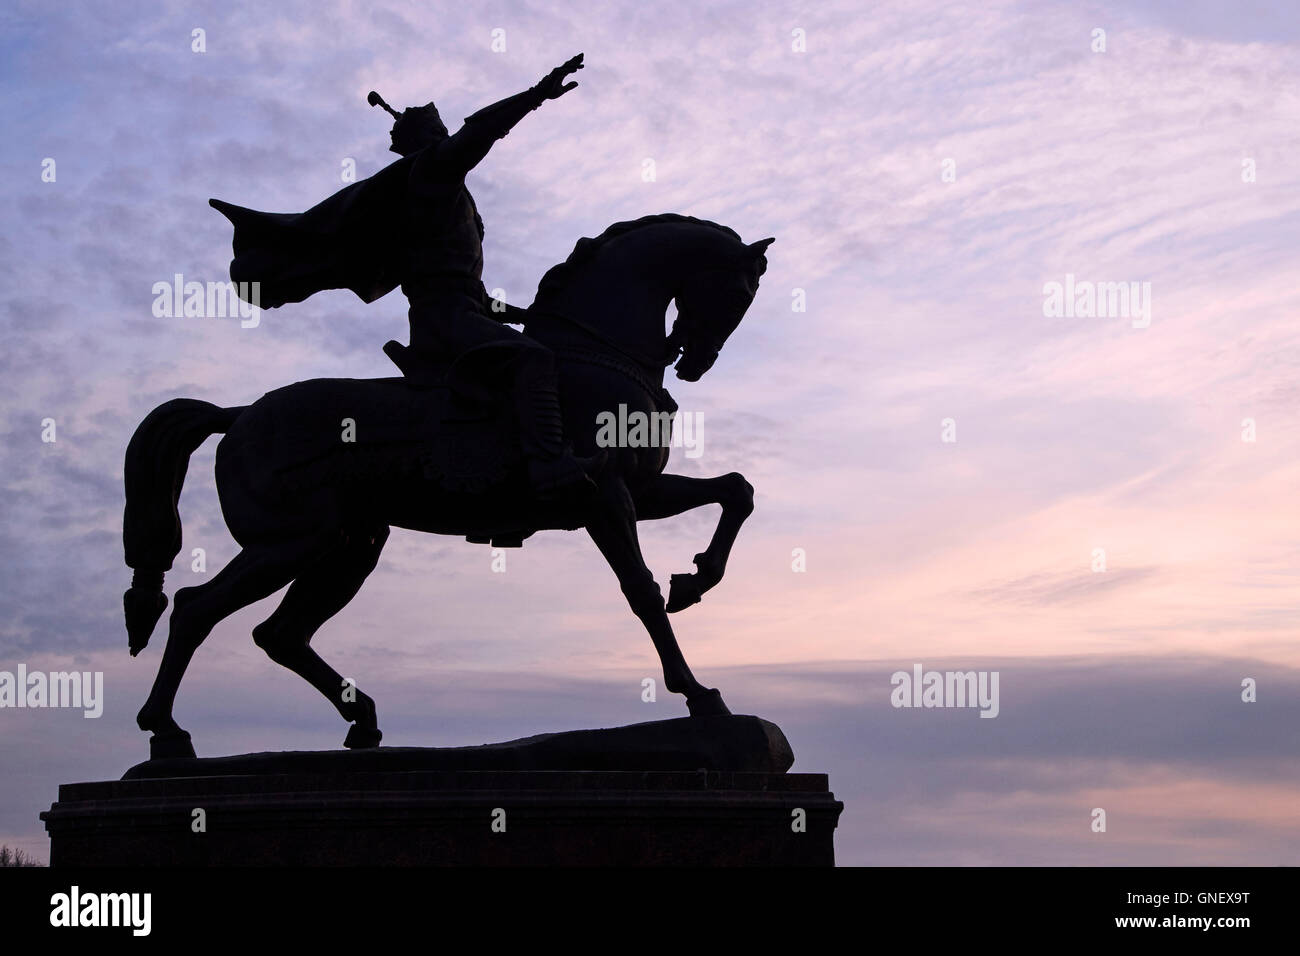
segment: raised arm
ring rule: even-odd
[[[577,86],[576,81],[565,82],[565,78],[583,67],[583,54],[579,54],[549,73],[534,87],[489,106],[467,117],[462,128],[438,146],[436,152],[438,162],[445,169],[451,169],[463,174],[473,169],[487,154],[494,143],[505,136],[525,115],[538,108],[546,99],[555,99]]]

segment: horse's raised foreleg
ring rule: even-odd
[[[682,654],[668,619],[661,590],[643,559],[636,530],[637,512],[622,477],[611,476],[601,479],[599,502],[587,527],[588,532],[616,575],[625,598],[650,635],[660,658],[667,691],[684,694],[692,716],[729,713],[718,690],[706,688],[695,679]]]
[[[305,679],[332,703],[344,719],[353,723],[345,739],[345,748],[377,747],[382,737],[373,700],[344,679],[310,647],[310,641],[319,628],[353,599],[368,576],[374,569],[390,531],[385,527],[370,532],[349,535],[348,540],[302,573],[290,586],[280,604],[270,617],[253,629],[254,642],[273,660]]]
[[[741,527],[753,510],[753,488],[741,474],[734,473],[705,479],[663,473],[646,483],[635,498],[636,516],[644,521],[670,517],[709,504],[722,504],[722,514],[706,549],[694,557],[697,572],[671,575],[667,612],[674,613],[699,602],[704,594],[722,579],[731,550]]]

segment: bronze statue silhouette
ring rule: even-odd
[[[684,695],[691,715],[728,714],[719,691],[704,687],[690,672],[667,615],[692,604],[721,580],[737,533],[753,507],[753,489],[738,472],[706,479],[666,474],[668,446],[597,448],[597,417],[620,406],[649,416],[677,409],[663,385],[664,369],[674,363],[677,378],[694,382],[709,370],[756,295],[771,238],[747,245],[730,228],[685,216],[664,214],[612,225],[596,239],[582,238],[566,261],[546,273],[524,318],[526,338],[555,356],[564,429],[576,455],[592,461],[592,495],[537,496],[519,435],[520,419],[490,388],[473,389],[454,367],[425,368],[413,378],[307,380],[271,392],[247,407],[224,408],[198,400],[176,399],[157,407],[139,425],[126,451],[125,563],[136,572],[123,602],[132,656],[145,647],[167,604],[162,582],[182,544],[177,505],[190,455],[209,435],[222,433],[214,466],[223,517],[242,550],[207,583],[177,591],[165,651],[151,692],[136,721],[150,732],[153,757],[193,756],[190,738],[171,716],[178,686],[195,650],[221,619],[290,585],[277,609],[252,634],[269,656],[313,684],[351,724],[344,743],[348,748],[375,747],[381,739],[373,700],[349,684],[309,646],[315,631],[352,599],[377,562],[391,526],[515,546],[538,529],[586,529],[612,569],[631,608],[648,631],[660,658],[667,690]],[[636,521],[666,518],[710,503],[723,506],[718,524],[690,574],[673,575],[667,604],[639,549]],[[665,312],[672,301],[679,313],[665,336]]]
[[[482,280],[484,227],[464,178],[486,157],[491,147],[532,111],[578,86],[566,78],[584,67],[582,53],[551,71],[535,86],[474,113],[450,136],[433,102],[397,113],[373,90],[367,100],[394,116],[390,150],[403,157],[375,175],[351,185],[302,214],[272,214],[210,200],[236,226],[231,277],[242,291],[257,287],[261,306],[277,307],[327,289],[348,288],[368,303],[399,286],[409,301],[410,350],[390,342],[388,353],[414,383],[437,377],[440,362],[454,360],[453,376],[462,390],[510,391],[532,494],[542,498],[595,492],[589,473],[597,463],[575,459],[564,443],[554,355],[505,323],[522,321],[522,309],[492,308]]]

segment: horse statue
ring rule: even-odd
[[[542,529],[586,530],[614,572],[625,598],[655,644],[668,691],[683,694],[691,716],[729,714],[721,694],[696,680],[679,647],[667,614],[691,606],[721,580],[737,533],[753,508],[753,488],[738,472],[705,479],[664,473],[671,450],[667,441],[634,447],[601,442],[596,422],[620,406],[661,422],[678,407],[663,386],[664,368],[675,363],[676,377],[692,383],[708,371],[756,296],[771,238],[747,245],[726,226],[672,213],[612,224],[600,237],[580,239],[568,259],[545,273],[528,313],[524,332],[555,352],[560,370],[564,431],[576,455],[594,458],[595,492],[578,499],[545,500],[528,495],[510,416],[489,391],[453,374],[418,386],[405,378],[306,380],[269,392],[249,406],[228,408],[181,397],[158,406],[139,424],[125,452],[125,562],[135,572],[123,604],[131,655],[141,652],[167,606],[162,580],[182,547],[178,503],[190,456],[208,436],[221,433],[214,470],[222,513],[241,551],[208,582],[176,591],[164,654],[150,694],[136,718],[156,758],[195,756],[190,736],[172,717],[177,688],[196,649],[221,620],[289,585],[276,610],[251,633],[266,654],[319,689],[349,724],[345,748],[375,748],[381,739],[375,704],[311,649],[314,632],[350,602],[375,567],[392,526],[512,547]],[[711,503],[723,508],[709,545],[694,558],[695,572],[672,575],[668,602],[641,556],[636,522],[670,517]],[[666,309],[675,300],[679,314],[665,337]],[[391,341],[385,351],[401,366],[402,347]]]

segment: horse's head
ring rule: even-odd
[[[685,279],[675,297],[678,314],[668,339],[669,363],[675,360],[675,372],[678,378],[690,382],[697,381],[713,366],[723,345],[739,325],[757,292],[759,281],[767,266],[765,251],[775,238],[769,238],[750,244],[735,242],[720,263],[706,265]]]

